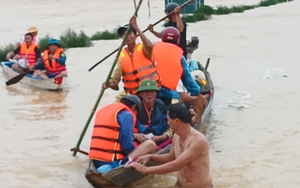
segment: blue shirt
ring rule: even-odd
[[[117,115],[117,120],[119,124],[120,128],[119,133],[119,139],[122,151],[123,151],[124,156],[126,156],[130,153],[135,149],[134,143],[133,130],[133,124],[134,118],[130,112],[126,110],[121,110]],[[108,164],[112,164],[115,162],[119,162],[119,161],[115,159],[114,162],[106,162],[95,160],[94,159],[94,163],[96,167],[97,168],[103,165]]]
[[[139,121],[137,121],[138,132],[140,133],[147,134],[151,133],[156,136],[158,136],[162,135],[165,131],[169,129],[169,125],[167,123],[167,106],[159,99],[155,99],[154,106],[150,115],[150,123],[147,127]],[[143,110],[147,110],[145,108],[145,106]]]
[[[181,77],[181,80],[184,86],[190,94],[192,96],[197,96],[200,92],[200,87],[195,81],[192,77],[189,69],[190,69],[185,57],[183,56],[182,55],[181,64],[183,69],[183,73]],[[162,86],[161,91],[160,89],[159,96],[161,97],[178,99],[180,98],[178,93],[177,91],[171,90]]]

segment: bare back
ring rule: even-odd
[[[184,156],[188,162],[186,166],[179,170],[178,175],[178,183],[183,187],[211,188],[212,184],[212,179],[209,173],[209,162],[210,164],[209,158],[208,145],[205,136],[201,133],[195,130],[193,130],[188,138],[183,142],[177,134],[174,135],[173,142],[174,153],[176,159]]]

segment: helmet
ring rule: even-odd
[[[167,28],[163,30],[162,34],[162,38],[161,38],[163,42],[167,42],[172,43],[177,45],[178,43],[179,45],[180,37],[180,33],[177,28],[173,27],[167,27]]]
[[[167,5],[164,12],[172,12],[175,8],[179,6],[177,3],[171,3],[167,4]]]
[[[140,98],[138,96],[130,94],[129,94],[127,95],[123,98],[121,100],[122,103],[122,100],[126,100],[130,101],[136,105],[139,112],[139,115],[142,109],[142,104]]]
[[[193,78],[196,82],[202,86],[205,86],[206,84],[206,77],[204,73],[200,70],[195,70],[191,72],[191,74]]]
[[[144,80],[140,83],[140,84],[138,88],[137,92],[146,91],[158,91],[160,90],[157,86],[156,82],[152,80],[148,79]]]

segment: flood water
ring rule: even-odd
[[[297,188],[300,184],[300,167],[299,163],[300,153],[299,137],[300,133],[299,123],[300,89],[297,85],[300,78],[298,62],[300,58],[300,27],[297,26],[300,21],[300,1],[295,1],[264,8],[259,8],[242,13],[219,16],[213,16],[211,20],[188,25],[188,36],[199,36],[199,49],[193,54],[194,58],[204,63],[209,56],[211,60],[209,70],[215,86],[215,96],[214,105],[207,132],[210,148],[211,170],[214,186],[218,188],[251,188],[265,187],[280,188],[284,187]],[[5,86],[6,78],[0,73],[0,119],[1,123],[0,140],[1,145],[0,166],[0,185],[4,188],[51,188],[55,187],[74,188],[90,187],[84,176],[88,160],[86,156],[79,154],[74,158],[69,149],[74,147],[85,124],[100,91],[101,83],[104,82],[113,61],[114,55],[91,72],[87,72],[90,67],[120,45],[121,40],[93,42],[95,47],[67,49],[68,87],[61,92],[42,91],[19,83],[10,87]],[[91,0],[86,3],[68,0],[55,1],[19,0],[14,1],[0,0],[0,4],[6,7],[0,11],[1,19],[0,45],[16,42],[29,26],[38,26],[40,37],[48,33],[55,37],[68,28],[82,30],[89,35],[127,23],[134,10],[133,2],[128,0],[95,1]],[[148,10],[146,1],[141,7],[138,20],[141,29],[163,17],[164,2],[159,0],[151,0],[151,18],[148,17]],[[176,173],[165,175],[149,176],[133,187],[161,187],[175,185]],[[212,0],[206,3],[212,6],[220,5],[239,5],[241,1],[231,0]],[[107,90],[99,106],[111,103],[118,92]],[[80,148],[87,151],[92,128],[90,125]],[[255,0],[244,0],[242,4],[255,4],[259,2]],[[157,40],[150,33],[146,34],[152,40]],[[163,30],[160,25],[154,29]]]

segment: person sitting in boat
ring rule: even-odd
[[[33,36],[33,43],[38,45],[37,40],[38,31],[37,27],[32,26],[32,27],[29,28],[27,33],[31,33]],[[15,48],[19,47],[25,40],[25,34],[23,34],[22,36],[21,34],[20,42],[16,43]]]
[[[139,116],[142,106],[140,98],[135,95],[126,95],[119,103],[115,103],[107,105],[102,108],[98,110],[95,116],[95,122],[90,145],[89,158],[93,161],[98,173],[104,173],[114,168],[124,164],[129,161],[139,156],[156,152],[156,144],[152,140],[148,140],[138,145],[138,143],[134,141],[134,128],[136,125],[137,117]]]
[[[31,76],[34,77],[39,77],[42,79],[47,79],[51,78],[62,77],[67,75],[66,68],[66,56],[63,49],[60,47],[60,43],[58,40],[54,39],[50,39],[47,44],[47,49],[43,52],[42,63],[39,63],[34,66],[35,73]]]
[[[167,106],[171,103],[172,99],[179,99],[179,95],[176,90],[177,85],[179,80],[181,80],[183,84],[191,94],[193,96],[197,96],[200,92],[200,88],[198,84],[194,81],[189,70],[188,63],[187,65],[186,59],[183,55],[183,50],[177,46],[180,40],[180,32],[174,27],[167,27],[162,33],[161,41],[155,42],[153,49],[153,58],[156,63],[157,71],[161,79],[161,83],[162,87],[160,91],[160,98]]]
[[[12,69],[21,74],[22,74],[29,71],[30,72],[34,71],[33,70],[33,67],[36,63],[40,61],[41,57],[41,52],[37,45],[34,43],[33,42],[33,35],[30,33],[26,33],[25,36],[25,42],[22,43],[21,46],[18,47],[14,50],[8,53],[6,57],[7,60],[10,60],[13,56],[18,55],[19,55],[19,59],[18,57],[17,62],[12,65]],[[18,61],[21,59],[27,63],[25,65],[19,64],[18,65]]]
[[[178,171],[175,187],[185,187],[206,188],[213,187],[212,183],[212,179],[210,175],[210,170],[209,147],[205,135],[197,131],[192,127],[190,125],[191,115],[188,109],[181,103],[171,104],[168,110],[168,121],[170,126],[174,133],[171,149],[169,153],[165,154],[150,154],[138,157],[135,161],[127,166],[132,167],[143,174],[163,174]],[[148,167],[143,165],[148,163],[151,160],[162,164],[161,165]]]
[[[194,105],[197,101],[197,96],[191,96],[188,92],[186,88],[184,86],[181,80],[179,80],[176,90],[179,94],[180,96],[180,100],[178,101],[182,102],[187,105]],[[206,81],[206,77],[204,73],[200,70],[195,70],[191,72],[191,74],[196,83],[202,88],[204,88],[205,87],[207,83]],[[209,96],[210,95],[206,94],[204,95],[200,95],[206,100],[205,105],[207,105],[207,100]]]
[[[140,83],[142,80],[148,78],[154,80],[157,84],[159,86],[160,79],[156,71],[155,65],[152,59],[152,49],[153,45],[151,41],[147,39],[147,38],[139,28],[136,20],[136,16],[131,16],[130,23],[132,27],[125,41],[126,47],[123,48],[118,61],[115,69],[107,85],[104,83],[102,84],[102,88],[111,88],[115,90],[119,90],[118,84],[121,80],[122,75],[123,76],[124,90],[117,98],[117,100],[121,98],[120,96],[123,96],[127,94],[136,94]],[[118,29],[118,34],[123,37],[130,25],[126,25]],[[135,43],[138,35],[139,35],[143,43]]]
[[[167,108],[161,100],[156,98],[160,90],[154,81],[149,79],[146,79],[141,82],[137,91],[137,95],[141,98],[143,106],[142,108],[142,112],[139,117],[139,120],[137,124],[138,132],[139,132],[136,136],[137,140],[141,143],[148,139],[153,140],[157,145],[163,142],[172,137],[172,132],[169,128],[167,121]]]

